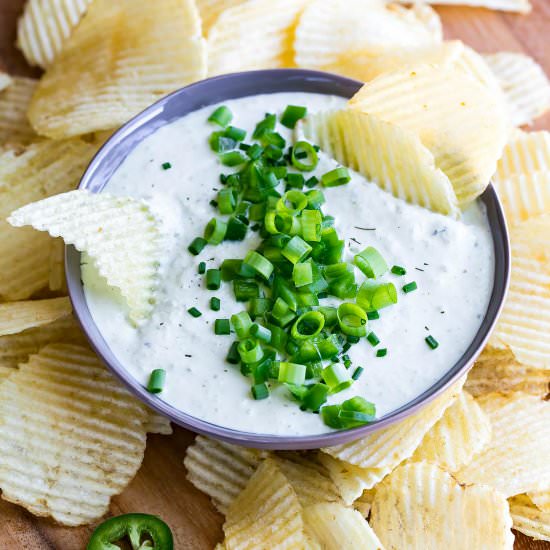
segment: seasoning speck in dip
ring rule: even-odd
[[[104,190],[116,195],[138,197],[147,200],[162,221],[166,238],[157,304],[152,317],[137,329],[127,321],[127,309],[122,298],[99,277],[91,263],[82,266],[86,298],[93,319],[118,361],[146,387],[152,370],[166,370],[166,382],[159,396],[166,402],[192,416],[226,428],[262,434],[301,436],[323,433],[334,429],[323,422],[323,415],[300,409],[285,383],[269,382],[269,396],[253,395],[251,378],[242,375],[240,367],[225,360],[235,337],[226,320],[248,308],[246,304],[236,300],[232,283],[223,281],[217,290],[207,289],[208,270],[219,269],[222,260],[245,257],[249,251],[257,248],[266,236],[248,229],[246,239],[205,246],[198,256],[190,253],[188,247],[212,218],[226,219],[210,201],[223,186],[218,176],[240,169],[224,166],[208,142],[213,131],[220,130],[207,120],[217,106],[206,107],[163,127],[143,140],[126,158],[108,182]],[[381,417],[417,397],[447,373],[467,349],[481,325],[491,295],[494,266],[492,238],[483,205],[476,200],[458,221],[397,199],[349,169],[350,180],[344,186],[318,187],[324,194],[323,215],[334,217],[334,228],[345,245],[341,261],[353,264],[355,256],[371,246],[387,263],[389,269],[382,277],[384,284],[392,283],[397,291],[397,303],[369,314],[367,335],[349,347],[336,364],[349,369],[350,386],[327,396],[325,405],[339,404],[356,396],[376,405],[376,417]],[[330,96],[304,93],[283,93],[248,97],[224,102],[233,115],[232,125],[247,131],[245,142],[250,144],[255,126],[267,112],[282,115],[287,105],[307,106],[307,112],[344,107],[345,99]],[[319,150],[317,167],[303,175],[321,177],[340,166]],[[323,293],[318,306],[336,306],[356,299],[340,299]],[[278,123],[277,131],[291,146],[294,132]],[[358,286],[369,280],[361,269],[354,269]],[[276,189],[282,194],[285,190],[282,184]]]

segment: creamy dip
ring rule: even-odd
[[[209,106],[163,127],[140,143],[121,164],[104,189],[109,193],[142,198],[149,201],[165,225],[166,245],[161,267],[162,280],[157,305],[152,317],[136,330],[127,320],[127,308],[116,290],[110,289],[89,264],[82,267],[87,302],[94,320],[113,353],[131,374],[145,386],[153,368],[166,369],[166,386],[160,397],[175,407],[195,417],[228,428],[264,434],[309,435],[331,431],[317,414],[301,411],[282,385],[272,389],[269,399],[254,401],[250,393],[251,380],[224,359],[235,336],[215,336],[213,326],[215,318],[228,318],[246,308],[246,304],[236,302],[229,282],[213,293],[205,288],[204,276],[197,273],[198,261],[205,261],[208,268],[217,268],[224,258],[241,258],[259,243],[258,234],[250,232],[244,242],[225,242],[217,246],[207,246],[197,258],[186,250],[192,239],[202,235],[205,224],[218,213],[209,203],[220,187],[219,174],[230,172],[209,148],[208,137],[216,128],[206,121],[215,106]],[[327,199],[322,211],[335,217],[337,233],[346,240],[345,260],[350,262],[354,255],[372,244],[391,265],[405,266],[406,276],[385,275],[398,289],[398,304],[381,310],[379,319],[368,323],[388,352],[384,358],[375,357],[376,350],[364,339],[348,351],[353,364],[364,368],[363,376],[348,389],[328,398],[329,405],[359,395],[376,405],[378,418],[411,401],[437,381],[456,363],[477,333],[487,308],[493,281],[493,244],[483,204],[475,202],[459,222],[397,199],[351,170],[352,179],[346,186],[322,189]],[[281,114],[287,104],[308,106],[309,112],[343,106],[343,98],[303,93],[283,93],[243,98],[224,102],[234,113],[233,125],[246,129],[249,137],[266,112]],[[338,165],[321,152],[319,164],[313,174],[320,176]],[[405,295],[400,288],[409,281],[417,281],[418,290]],[[213,295],[221,299],[221,311],[211,311],[208,302]],[[439,341],[439,348],[431,351],[424,338],[431,334]],[[197,319],[186,311],[194,305],[203,315]],[[277,130],[290,141],[291,131],[279,125]],[[161,164],[171,162],[171,169],[163,170]],[[365,279],[357,269],[358,283]],[[335,301],[321,299],[321,306]]]

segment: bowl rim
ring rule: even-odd
[[[493,187],[491,183],[480,197],[487,209],[494,249],[495,271],[492,291],[487,311],[476,335],[462,356],[439,380],[414,399],[371,424],[356,428],[304,436],[274,435],[246,432],[216,425],[185,413],[152,394],[128,372],[111,351],[95,323],[88,308],[81,279],[80,254],[72,245],[65,248],[65,269],[68,289],[74,313],[91,346],[105,365],[135,395],[148,406],[177,424],[194,432],[235,444],[263,449],[296,450],[333,446],[354,440],[386,427],[417,412],[452,385],[469,370],[486,343],[502,308],[509,284],[511,259],[508,231],[502,207]],[[176,91],[156,102],[131,119],[107,139],[90,162],[77,187],[99,193],[111,176],[133,148],[154,131],[176,119],[200,108],[234,98],[287,91],[298,91],[351,97],[364,83],[331,73],[301,69],[270,69],[226,74],[197,82]],[[190,108],[182,111],[182,105]]]

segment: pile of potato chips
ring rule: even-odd
[[[513,548],[512,527],[536,539],[550,540],[550,401],[546,401],[550,369],[550,133],[518,130],[550,108],[550,83],[541,68],[528,56],[503,52],[481,56],[460,41],[442,41],[441,21],[429,4],[404,5],[377,0],[279,0],[29,0],[18,26],[18,45],[30,63],[46,69],[40,81],[0,73],[0,486],[3,498],[69,526],[87,523],[104,515],[112,495],[122,491],[141,465],[147,432],[171,433],[169,423],[146,409],[115,380],[90,350],[71,313],[64,279],[62,242],[31,228],[14,228],[5,221],[10,213],[26,204],[72,190],[99,146],[113,130],[166,93],[207,76],[259,68],[302,67],[336,72],[367,83],[346,114],[309,120],[302,130],[319,139],[329,152],[400,197],[453,216],[492,180],[500,196],[511,232],[513,263],[510,293],[494,335],[469,375],[410,418],[352,443],[310,452],[264,452],[198,437],[184,459],[190,481],[209,495],[225,518],[223,548],[312,548],[417,549]],[[528,0],[464,0],[468,4],[520,12],[530,11]],[[335,147],[329,136],[343,127],[355,129],[355,148]],[[391,162],[396,157],[408,159],[401,165]],[[374,147],[365,152],[368,138]]]

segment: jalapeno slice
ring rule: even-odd
[[[137,513],[131,513],[110,518],[96,528],[87,546],[87,550],[121,550],[114,542],[125,540],[129,541],[133,550],[173,550],[173,538],[171,530],[165,522],[153,515]]]

